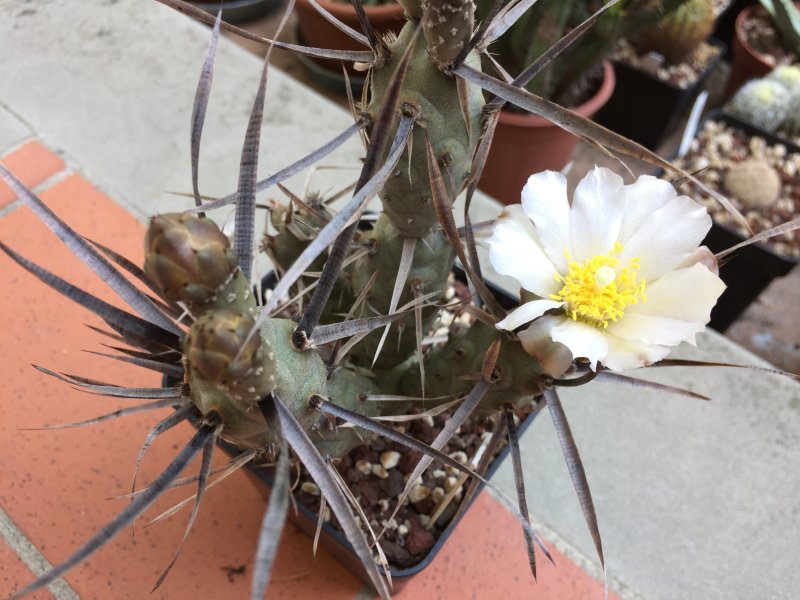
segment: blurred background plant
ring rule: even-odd
[[[661,20],[683,5],[697,4],[697,0],[624,0],[608,10],[586,34],[540,72],[525,88],[531,92],[567,106],[575,106],[596,86],[601,74],[600,64],[609,56],[620,39],[630,38],[657,25]],[[599,8],[603,4],[594,0],[539,0],[491,46],[491,52],[497,62],[507,71],[513,75],[540,57],[549,47]],[[477,0],[477,16],[484,19],[493,4],[492,0]],[[671,27],[664,27],[664,40],[675,34]],[[678,46],[678,42],[673,39],[665,44]]]

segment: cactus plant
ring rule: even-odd
[[[796,56],[800,57],[800,12],[792,0],[759,0],[761,4],[770,15],[776,27],[780,34],[783,44],[788,51],[793,52]]]
[[[623,0],[612,6],[582,38],[565,50],[525,86],[530,91],[568,106],[576,105],[598,71],[601,61],[612,52],[618,40],[624,37],[630,38],[651,27],[688,0],[670,0],[659,2],[644,0]],[[540,0],[496,40],[493,50],[497,62],[510,72],[516,71],[544,56],[548,50],[566,32],[576,27],[598,8],[599,4],[590,0],[575,0],[567,2],[556,0]],[[477,11],[478,17],[484,19],[491,14],[493,3],[489,0],[479,0]]]
[[[715,16],[714,11],[714,3],[709,0],[688,0],[666,15],[654,26],[641,33],[638,45],[642,51],[654,51],[663,55],[669,64],[679,63],[692,54],[699,45],[708,38],[714,27]]]
[[[761,209],[767,207],[778,199],[781,189],[781,179],[777,172],[765,161],[757,159],[750,159],[737,164],[735,168],[730,169],[724,178],[724,186],[729,193],[750,208]]]
[[[491,486],[480,474],[440,450],[472,413],[507,420],[510,444],[515,445],[513,411],[529,412],[546,403],[552,415],[600,561],[604,560],[598,525],[585,473],[557,394],[558,387],[584,384],[607,370],[603,362],[639,367],[662,360],[670,346],[695,337],[721,288],[715,273],[696,257],[708,216],[665,182],[645,177],[625,187],[620,177],[600,168],[586,176],[569,205],[564,177],[550,172],[533,177],[523,193],[524,216],[510,209],[499,218],[491,243],[495,268],[520,280],[525,303],[508,315],[482,279],[468,214],[463,240],[453,218],[452,201],[466,189],[468,205],[484,161],[498,111],[507,100],[552,120],[577,135],[675,171],[659,156],[519,87],[614,6],[611,2],[570,32],[512,86],[482,72],[480,58],[490,39],[512,17],[498,12],[476,29],[471,3],[446,0],[404,1],[410,19],[396,40],[379,40],[364,20],[368,52],[328,51],[263,40],[266,44],[318,56],[370,63],[370,99],[352,127],[325,146],[262,182],[255,180],[268,61],[263,68],[244,144],[237,192],[204,204],[197,187],[197,152],[192,152],[193,209],[152,218],[146,238],[146,263],[142,270],[102,247],[94,247],[66,225],[1,165],[0,175],[64,242],[119,293],[137,315],[111,306],[0,245],[18,263],[58,291],[100,315],[121,338],[152,362],[166,363],[183,378],[175,388],[153,390],[103,385],[85,378],[66,378],[70,383],[92,391],[126,397],[164,398],[157,407],[174,406],[177,413],[154,428],[154,437],[168,425],[192,417],[198,431],[169,466],[110,523],[71,556],[15,595],[20,597],[48,584],[90,555],[149,507],[198,453],[204,453],[193,514],[199,506],[210,469],[210,450],[221,437],[246,451],[277,453],[275,487],[265,516],[253,580],[253,598],[262,598],[288,505],[289,447],[315,480],[381,597],[390,595],[369,544],[326,461],[379,433],[424,455],[404,487],[406,496],[423,470],[435,459]],[[313,162],[362,129],[369,137],[362,171],[351,198],[337,213],[312,199],[295,199],[291,208],[276,208],[269,217],[274,230],[262,243],[282,275],[266,300],[252,292],[255,194]],[[702,287],[702,300],[675,319],[677,330],[644,337],[628,330],[649,317],[634,307],[644,298],[646,276],[651,298],[668,298],[674,276]],[[471,322],[453,328],[446,343],[425,351],[422,337],[440,320],[453,257],[457,255],[477,293]],[[442,396],[461,402],[432,444],[425,444],[372,418],[415,405],[442,403]],[[192,149],[198,146],[221,22],[179,0],[159,1],[215,25],[193,116]],[[518,477],[519,505],[499,496],[521,524],[534,575],[537,537],[524,507],[524,483]],[[665,255],[648,243],[671,233],[664,221],[685,216],[684,240]],[[205,214],[235,204],[235,231],[232,245]],[[379,194],[384,211],[369,231],[356,227],[369,198]],[[302,311],[295,315],[279,306],[291,292],[302,298]],[[130,272],[159,297],[153,299],[124,277],[113,263]],[[377,394],[398,396],[406,402],[365,402],[364,397]],[[567,242],[569,221],[587,233]],[[485,105],[481,88],[496,95]],[[517,335],[514,330],[533,319],[532,326]],[[625,253],[640,250],[646,261]],[[621,205],[632,202],[623,220]]]
[[[783,85],[777,81],[766,79],[762,79],[749,82],[741,88],[726,106],[727,111],[771,133],[776,131],[787,115],[789,98],[791,98],[791,92]]]

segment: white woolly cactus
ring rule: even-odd
[[[791,136],[800,136],[800,89],[797,94],[793,94],[788,106],[786,118],[784,120],[781,126],[782,131]]]
[[[774,81],[779,83],[785,87],[791,92],[793,97],[800,94],[800,67],[793,65],[780,65],[774,69],[764,78],[769,81]]]
[[[778,81],[766,79],[760,79],[749,82],[740,89],[726,107],[727,111],[771,133],[775,132],[784,120],[787,114],[789,102],[792,94],[783,84]]]

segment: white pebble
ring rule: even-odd
[[[309,494],[316,495],[320,495],[320,489],[315,483],[311,482],[303,482],[301,486],[301,490]]]
[[[430,488],[428,488],[420,484],[415,484],[409,492],[408,497],[411,503],[415,503],[419,502],[423,500],[429,496],[431,492]]]
[[[400,458],[400,453],[395,451],[385,451],[380,456],[380,462],[384,469],[391,469],[397,466],[399,462]]]
[[[355,464],[355,468],[363,474],[368,475],[372,473],[372,464],[368,461],[364,459],[360,459]]]

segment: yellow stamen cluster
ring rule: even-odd
[[[627,306],[646,300],[645,293],[645,280],[637,278],[636,271],[640,268],[639,259],[632,259],[625,268],[618,269],[619,261],[618,256],[623,249],[622,245],[617,243],[612,251],[603,256],[596,256],[581,263],[570,261],[569,270],[566,276],[557,274],[555,279],[564,285],[559,292],[551,295],[552,299],[567,302],[567,315],[574,319],[602,328],[608,327],[609,322],[615,321],[622,317]]]

